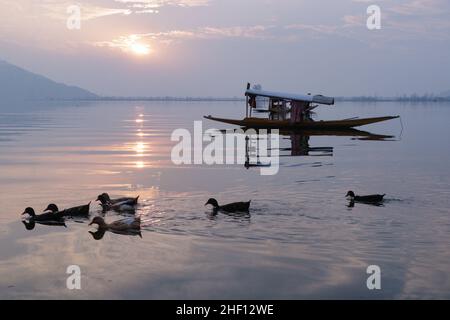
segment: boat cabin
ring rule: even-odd
[[[252,110],[254,109],[259,112],[268,112],[270,120],[287,120],[289,115],[290,123],[296,123],[310,120],[310,112],[320,104],[330,105],[334,105],[334,98],[320,95],[313,95],[309,94],[305,95],[297,94],[280,93],[276,92],[264,91],[258,87],[251,89],[248,83],[246,93],[246,116],[247,118],[252,116]],[[266,101],[267,106],[262,110],[261,105],[261,101]]]

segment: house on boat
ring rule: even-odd
[[[321,95],[316,95],[306,94],[308,95],[283,93],[261,90],[260,84],[251,88],[249,83],[245,93],[246,99],[246,117],[252,117],[253,111],[260,112],[268,112],[270,120],[285,120],[289,119],[291,123],[294,123],[306,121],[311,121],[311,111],[319,105],[317,104],[334,105],[334,98]]]

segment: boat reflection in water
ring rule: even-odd
[[[312,156],[311,152],[317,152],[322,153],[319,155],[332,156],[333,154],[333,147],[309,147],[309,141],[311,136],[329,136],[350,137],[357,140],[384,141],[392,140],[395,136],[387,135],[373,134],[369,132],[353,129],[347,129],[345,130],[303,131],[280,132],[280,134],[288,136],[291,141],[291,148],[287,148],[282,150],[291,150],[290,156]]]
[[[335,98],[321,95],[281,93],[261,90],[261,86],[257,85],[252,90],[249,82],[246,91],[245,118],[241,120],[214,117],[210,115],[203,118],[249,129],[279,129],[281,134],[289,137],[292,147],[276,151],[291,151],[290,156],[309,156],[317,152],[322,156],[333,156],[333,147],[318,148],[309,146],[310,136],[348,136],[363,140],[384,140],[392,138],[392,136],[377,135],[354,129],[356,127],[377,123],[399,118],[399,116],[385,116],[369,118],[362,118],[356,117],[339,120],[323,120],[317,121],[313,120],[314,109],[321,105],[335,105]],[[271,166],[261,163],[257,152],[250,149],[247,141],[245,168]],[[268,114],[268,118],[251,115],[254,109],[258,114]],[[252,140],[252,146],[256,142]]]
[[[353,129],[344,129],[342,130],[312,130],[290,131],[280,131],[279,133],[281,137],[286,140],[290,140],[290,147],[279,148],[280,153],[280,157],[311,156],[333,156],[334,147],[310,147],[310,138],[313,136],[325,136],[348,137],[355,140],[370,141],[392,141],[396,136],[388,135],[374,134],[369,132]],[[259,159],[258,153],[250,145],[248,137],[246,140],[246,151],[245,149],[246,160],[244,166],[248,169],[252,167],[270,167],[270,164],[264,164]],[[288,154],[284,153],[288,150]]]

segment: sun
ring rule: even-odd
[[[138,43],[133,43],[131,44],[130,44],[129,48],[132,53],[139,56],[144,56],[150,54],[151,52],[150,46],[148,44]]]

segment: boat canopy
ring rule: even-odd
[[[329,105],[334,105],[334,97],[328,97],[321,95],[308,95],[296,94],[282,93],[252,89],[248,89],[245,93],[246,96],[256,96],[267,97],[272,99],[276,99],[288,101],[300,101],[314,103]]]

